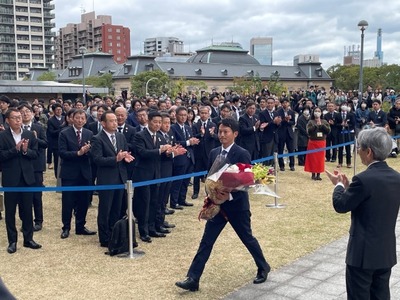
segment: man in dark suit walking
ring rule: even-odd
[[[44,179],[43,177],[43,173],[46,169],[46,161],[45,150],[48,146],[46,132],[40,122],[33,122],[33,110],[31,106],[26,103],[19,106],[18,108],[22,115],[22,129],[31,131],[37,139],[38,143],[38,158],[33,162],[34,166],[35,184],[36,187],[44,187],[43,183]],[[33,192],[34,225],[34,231],[39,231],[42,229],[43,217],[43,211],[42,192]]]
[[[38,142],[34,135],[31,131],[21,129],[22,121],[22,117],[17,108],[10,108],[6,113],[5,117],[6,121],[9,125],[9,128],[0,132],[0,160],[2,164],[2,187],[29,187],[35,185],[35,180],[33,162],[38,158]],[[33,197],[33,193],[29,192],[5,192],[4,199],[6,212],[5,217],[8,240],[9,244],[7,252],[11,254],[17,252],[17,233],[15,221],[16,207],[19,206],[22,218],[22,229],[24,240],[23,246],[33,249],[38,249],[42,247],[33,240],[33,218],[32,213]]]
[[[195,172],[205,171],[207,167],[210,152],[216,145],[216,141],[218,138],[216,132],[216,125],[209,120],[210,116],[210,106],[203,106],[199,108],[200,115],[200,119],[192,126],[193,136],[199,139],[199,144],[194,146],[195,164]],[[194,178],[193,187],[193,192],[192,199],[197,199],[200,189],[200,179],[204,176],[198,176]]]
[[[266,281],[270,269],[269,265],[265,259],[260,246],[257,240],[252,234],[250,218],[251,215],[248,192],[242,191],[229,193],[218,191],[221,196],[219,200],[231,200],[224,202],[221,206],[221,210],[225,214],[219,213],[212,219],[207,221],[202,239],[199,246],[197,253],[194,258],[187,274],[187,280],[176,282],[177,286],[183,289],[193,291],[197,291],[199,287],[199,281],[212,250],[214,244],[219,235],[228,221],[252,256],[258,268],[257,274],[253,282],[255,285]],[[234,143],[235,139],[238,134],[239,127],[237,121],[229,118],[222,120],[218,135],[222,146],[216,148],[211,151],[208,169],[210,169],[215,159],[221,155],[226,156],[227,161],[232,164],[239,163],[245,163],[249,164],[251,160],[249,152]]]
[[[115,113],[111,111],[105,111],[101,118],[102,131],[93,137],[91,145],[91,155],[95,164],[97,165],[97,185],[116,185],[125,184],[127,180],[127,173],[126,164],[131,162],[135,159],[130,153],[125,137],[122,133],[117,132],[117,119]],[[106,190],[98,191],[99,195],[98,218],[97,217],[100,246],[107,247],[111,236],[111,229],[118,220],[120,215],[122,200],[124,189],[118,190]]]
[[[400,203],[399,192],[400,174],[388,166],[385,160],[392,150],[392,140],[384,128],[363,129],[359,134],[358,139],[359,148],[358,152],[363,164],[367,166],[366,170],[354,176],[350,183],[345,174],[340,173],[336,175],[326,172],[335,187],[333,194],[333,206],[337,213],[351,212],[351,222],[349,244],[347,248],[346,265],[346,283],[348,299],[390,299],[389,281],[392,267],[397,263],[396,250],[396,240],[395,229]]]
[[[89,157],[90,145],[90,141],[93,135],[91,131],[83,127],[86,122],[86,114],[84,110],[78,109],[73,112],[72,117],[73,126],[66,127],[60,134],[59,141],[59,155],[62,160],[61,165],[60,175],[62,186],[90,186],[92,181],[92,174]],[[90,191],[62,191],[62,221],[63,225],[62,229],[61,238],[64,239],[69,237],[71,226],[71,221],[73,209],[75,209],[75,231],[77,235],[94,235],[96,232],[88,230],[85,226],[89,203]]]

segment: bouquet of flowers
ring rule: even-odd
[[[217,158],[211,168],[205,182],[205,186],[207,195],[202,209],[199,215],[199,219],[210,220],[220,212],[220,205],[229,199],[229,193],[237,191],[244,191],[253,186],[270,184],[275,182],[275,176],[273,176],[269,168],[262,165],[253,165],[240,163],[234,164],[229,164],[224,161]]]

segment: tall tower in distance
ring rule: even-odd
[[[383,29],[379,28],[377,34],[377,46],[376,51],[374,56],[379,60],[380,65],[384,64],[383,63],[383,59],[382,42],[382,30]]]
[[[270,37],[258,37],[254,38],[251,38],[250,43],[250,54],[259,61],[261,65],[272,65],[272,51],[273,39]]]
[[[53,49],[55,32],[50,31],[55,27],[55,23],[51,21],[55,18],[55,14],[50,12],[55,8],[51,0],[20,1],[6,0],[0,0],[0,80],[22,80],[29,71],[29,68],[34,67],[52,68],[54,61],[54,51]]]

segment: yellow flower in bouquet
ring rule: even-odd
[[[267,185],[275,183],[274,167],[270,167],[260,164],[256,164],[252,167],[252,171],[254,175],[254,179],[256,184],[260,184]]]

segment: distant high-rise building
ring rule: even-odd
[[[54,5],[52,0],[35,1],[26,1],[0,0],[0,80],[10,80],[23,79],[31,67],[46,67],[51,68],[54,62],[54,49],[53,51],[55,33],[50,30],[55,27],[55,23],[51,21],[56,17],[51,11],[54,10]]]
[[[273,39],[269,37],[259,37],[255,38],[250,39],[250,54],[259,61],[261,65],[272,65],[272,53]]]
[[[380,65],[380,67],[383,63],[383,59],[382,42],[382,29],[379,28],[377,34],[377,48],[375,52],[374,58],[375,58],[379,61]]]
[[[293,59],[293,65],[295,66],[299,64],[300,63],[306,63],[315,62],[319,62],[319,55],[315,54],[298,54],[300,55],[296,55]]]
[[[164,54],[168,53],[172,55],[182,53],[184,52],[184,42],[175,37],[156,37],[154,38],[147,38],[144,42],[144,54],[147,55],[163,56]]]
[[[130,29],[119,25],[113,25],[111,16],[103,15],[95,16],[95,12],[90,12],[81,15],[81,23],[77,24],[67,24],[67,26],[59,29],[59,33],[56,38],[56,67],[60,69],[66,68],[72,57],[79,54],[79,47],[86,47],[88,52],[100,51],[112,54],[116,63],[123,63],[131,55],[130,40]]]

